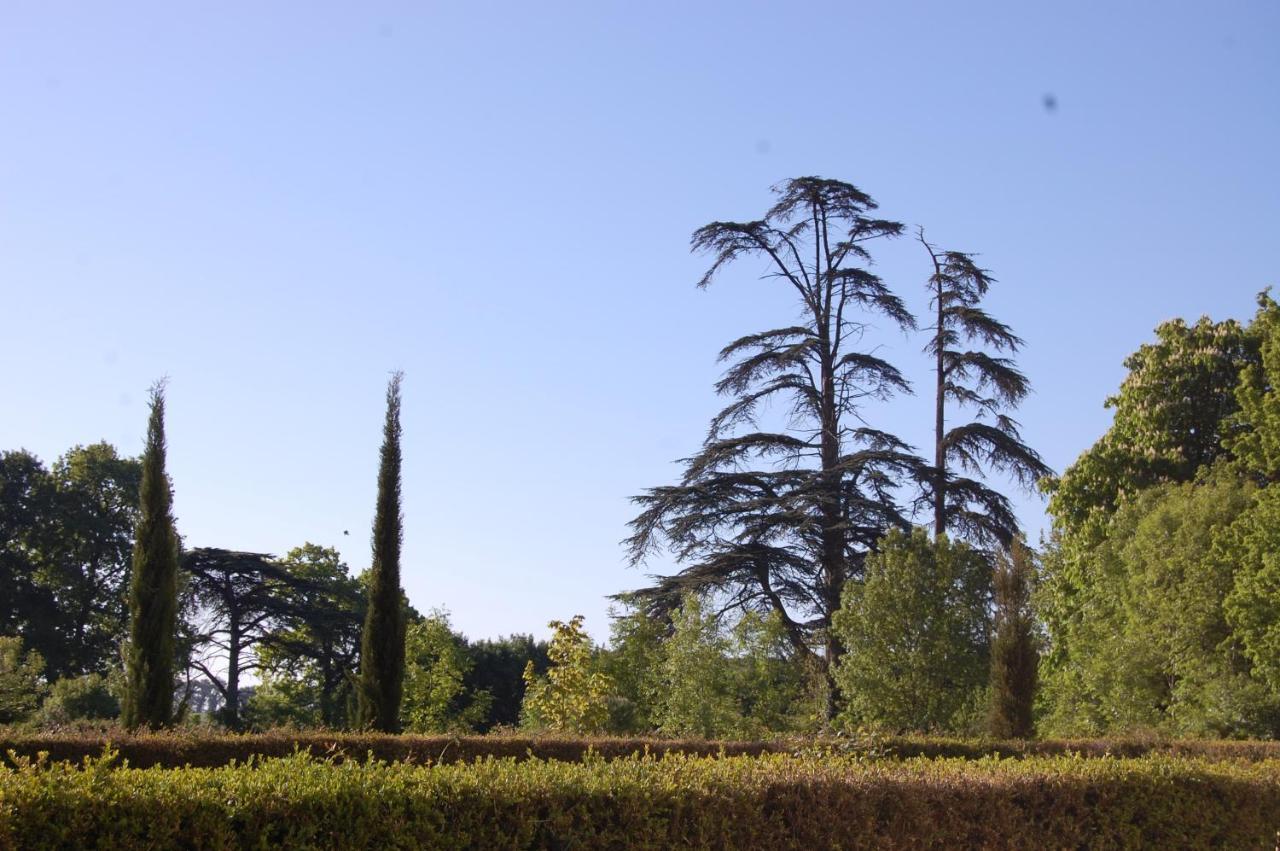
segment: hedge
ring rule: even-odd
[[[241,735],[195,731],[132,735],[120,731],[80,733],[26,733],[16,728],[0,729],[0,756],[10,751],[32,759],[44,751],[52,761],[75,761],[100,754],[108,745],[135,767],[214,767],[258,757],[283,757],[301,749],[317,756],[421,763],[470,762],[483,757],[580,761],[587,752],[609,759],[638,755],[676,753],[699,756],[746,756],[827,751],[899,758],[930,757],[978,759],[986,756],[1015,757],[1066,755],[1134,757],[1158,753],[1219,759],[1251,760],[1280,759],[1280,743],[1212,740],[1163,741],[1155,740],[1055,740],[1002,742],[916,737],[865,737],[818,740],[811,739],[746,742],[597,737],[517,736],[398,736],[310,731],[286,731]]]
[[[354,848],[770,848],[1159,848],[1274,849],[1280,825],[1280,761],[1222,762],[1162,756],[1128,759],[1052,758],[896,761],[784,756],[704,758],[679,755],[581,762],[485,760],[472,764],[418,766],[405,763],[319,761],[302,754],[242,767],[163,769],[118,768],[92,759],[79,766],[38,761],[0,771],[0,849],[93,848],[113,849]]]

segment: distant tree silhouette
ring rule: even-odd
[[[1017,406],[1029,391],[1029,382],[1009,357],[995,356],[981,350],[981,345],[1013,355],[1023,343],[1008,327],[979,307],[993,280],[988,271],[978,266],[971,255],[954,251],[939,251],[925,239],[921,229],[919,239],[931,258],[933,270],[929,283],[934,320],[926,352],[935,358],[935,400],[934,467],[927,482],[932,504],[935,536],[949,532],[983,545],[1009,545],[1018,532],[1017,519],[1007,498],[978,479],[956,474],[956,469],[979,477],[987,469],[1009,474],[1027,488],[1051,471],[1038,454],[1021,440],[1017,424],[1005,411]],[[946,416],[948,403],[977,409],[977,420],[947,428]]]
[[[181,563],[189,574],[197,611],[195,643],[206,654],[194,656],[190,664],[206,676],[225,700],[222,721],[233,729],[240,727],[240,682],[242,674],[259,669],[259,661],[253,651],[270,638],[289,613],[291,575],[269,555],[212,548],[197,548],[185,553]],[[220,676],[208,666],[218,656],[226,675]]]
[[[373,528],[368,604],[362,637],[357,712],[357,726],[388,732],[398,732],[404,676],[406,621],[400,578],[400,561],[402,537],[401,492],[401,372],[395,372],[389,382],[383,444],[381,449],[376,510]]]
[[[889,527],[908,527],[909,519],[897,496],[900,485],[918,486],[929,467],[900,438],[867,425],[865,405],[910,390],[908,381],[893,364],[858,346],[869,323],[878,317],[903,330],[916,324],[899,298],[870,269],[869,243],[902,234],[901,223],[870,217],[877,204],[852,184],[806,176],[776,186],[777,201],[761,220],[746,222],[712,222],[693,233],[692,249],[709,253],[714,261],[698,285],[705,288],[724,266],[742,257],[762,257],[771,276],[795,291],[802,309],[799,323],[744,336],[724,347],[719,359],[732,363],[715,389],[733,401],[714,418],[702,449],[688,461],[680,484],[652,489],[634,499],[642,508],[628,542],[633,565],[667,546],[686,567],[648,588],[619,597],[655,611],[672,611],[688,593],[717,592],[743,608],[776,612],[796,652],[813,656],[828,673],[842,651],[829,627],[846,581],[861,574],[863,562]],[[788,406],[790,417],[785,431],[761,431],[756,416],[764,404],[780,399]]]
[[[131,729],[142,727],[160,728],[172,724],[178,603],[177,590],[179,543],[171,511],[172,495],[165,467],[166,446],[164,424],[164,381],[151,387],[148,433],[142,461],[142,477],[140,489],[140,515],[136,530],[130,589],[130,634],[126,658],[126,691],[123,712],[124,724]]]

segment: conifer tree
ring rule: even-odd
[[[731,364],[715,390],[732,400],[713,420],[700,452],[687,460],[683,479],[676,485],[654,488],[634,499],[644,510],[632,523],[631,560],[637,564],[657,549],[668,546],[685,568],[648,588],[620,597],[655,612],[675,610],[687,593],[720,593],[744,609],[775,613],[797,652],[829,672],[843,650],[829,628],[846,581],[861,575],[863,562],[889,528],[909,526],[909,517],[897,498],[900,486],[916,487],[928,467],[902,439],[868,425],[867,405],[910,390],[900,370],[876,354],[866,337],[871,323],[883,320],[889,328],[912,329],[915,322],[901,301],[871,269],[870,244],[902,233],[902,224],[872,217],[876,202],[850,183],[814,177],[789,180],[774,189],[779,198],[762,219],[748,222],[712,222],[693,233],[692,249],[712,256],[712,264],[698,285],[705,288],[728,263],[748,257],[767,264],[767,274],[798,297],[799,321],[739,338],[721,350],[720,359]],[[769,403],[780,403],[788,416],[782,427],[769,428],[758,416]]]
[[[406,619],[400,577],[400,559],[403,534],[401,508],[401,426],[400,422],[402,373],[394,372],[388,384],[384,437],[381,449],[376,510],[373,527],[368,604],[362,637],[356,725],[389,733],[398,732],[405,664]]]
[[[935,459],[927,487],[932,504],[935,537],[948,532],[979,544],[1008,546],[1017,533],[1017,521],[1008,499],[978,478],[988,469],[1008,474],[1026,488],[1051,472],[1039,455],[1021,440],[1017,422],[1006,413],[1023,400],[1030,390],[1028,379],[1016,368],[1012,359],[982,351],[982,344],[1000,353],[1015,354],[1024,342],[1006,326],[979,307],[993,280],[988,271],[978,266],[971,255],[954,251],[939,251],[926,241],[922,229],[918,238],[929,253],[934,271],[929,280],[934,321],[926,351],[935,358]],[[947,428],[946,418],[948,402],[977,409],[976,421]],[[957,475],[957,469],[973,476]]]
[[[130,586],[130,635],[126,659],[126,691],[123,712],[124,723],[130,730],[142,727],[160,728],[172,724],[178,604],[177,589],[179,543],[171,511],[172,495],[165,468],[164,385],[162,380],[151,388],[148,433],[142,461],[139,520],[136,529]]]
[[[997,738],[1031,738],[1034,734],[1032,709],[1037,682],[1039,656],[1034,633],[1034,619],[1031,607],[1031,586],[1034,568],[1032,551],[1019,539],[1014,539],[1009,549],[998,554],[993,586],[994,598],[994,634],[991,647],[990,698],[988,722],[990,734]]]

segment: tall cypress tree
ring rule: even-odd
[[[1032,711],[1037,680],[1039,656],[1033,631],[1034,623],[1030,600],[1034,568],[1031,550],[1019,539],[1014,539],[1008,551],[998,554],[994,580],[994,633],[991,648],[989,731],[995,738],[1031,738],[1034,734]]]
[[[971,254],[938,250],[926,240],[922,229],[918,237],[930,256],[934,271],[928,281],[934,322],[926,351],[935,358],[935,460],[926,486],[932,503],[935,537],[950,531],[983,544],[1009,545],[1017,533],[1017,519],[1007,498],[980,480],[988,469],[1006,473],[1026,487],[1052,472],[1040,456],[1021,439],[1017,422],[1006,412],[1018,405],[1031,390],[1027,378],[1017,369],[1011,357],[989,354],[983,346],[1008,355],[1015,354],[1024,342],[1006,326],[979,307],[993,280],[988,270],[978,267]],[[950,428],[946,427],[947,404],[976,409],[976,420]]]
[[[145,450],[143,456],[140,495],[140,516],[136,529],[130,586],[130,639],[126,659],[127,679],[123,715],[125,725],[131,729],[142,727],[160,728],[172,724],[178,603],[177,599],[178,539],[172,515],[172,495],[165,468],[164,384],[161,380],[150,389],[150,416]]]
[[[402,373],[396,371],[389,380],[383,444],[381,448],[377,503],[372,536],[372,561],[368,590],[368,605],[362,637],[357,712],[357,726],[397,733],[405,667],[405,614],[400,579],[400,557],[402,544],[400,414]]]

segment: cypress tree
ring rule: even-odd
[[[397,732],[405,666],[405,612],[400,580],[400,556],[402,543],[400,418],[402,373],[396,371],[389,380],[383,444],[381,448],[377,503],[372,536],[372,560],[368,589],[368,604],[362,637],[356,725],[384,732]]]
[[[1033,566],[1031,550],[1020,540],[1014,538],[1008,551],[999,553],[994,578],[994,635],[991,648],[989,731],[996,738],[1031,738],[1034,734],[1032,711],[1036,687],[1039,656],[1033,631],[1033,617],[1030,601]]]
[[[164,384],[162,380],[151,387],[150,394],[150,414],[146,444],[143,456],[140,495],[140,515],[135,534],[130,583],[130,638],[126,658],[126,691],[123,712],[125,726],[131,729],[142,727],[160,728],[172,724],[178,601],[177,603],[178,539],[171,510],[172,493],[165,469]]]

